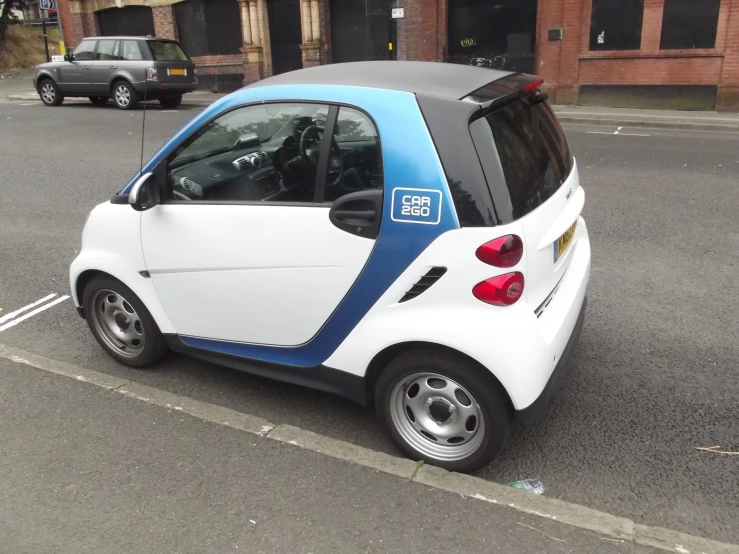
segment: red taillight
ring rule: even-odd
[[[529,93],[535,90],[540,87],[543,83],[544,81],[543,79],[539,79],[528,84],[524,87],[524,93]]]
[[[476,252],[476,257],[481,261],[487,264],[497,267],[512,267],[519,263],[523,254],[523,242],[517,235],[507,235],[493,240],[479,247]]]
[[[477,299],[489,304],[497,306],[506,306],[514,304],[522,296],[524,288],[524,275],[518,272],[514,272],[491,278],[477,284],[473,289],[473,294]]]

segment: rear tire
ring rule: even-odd
[[[108,276],[99,275],[92,278],[85,287],[82,296],[82,301],[88,325],[100,345],[119,363],[139,369],[147,368],[161,360],[167,350],[166,343],[156,323],[140,299],[124,284]]]
[[[126,81],[117,81],[113,86],[112,96],[116,105],[119,109],[128,110],[134,109],[138,106],[140,99],[138,94],[132,86],[131,84]]]
[[[89,96],[88,99],[95,105],[101,106],[107,104],[108,100],[109,100],[109,96]]]
[[[64,100],[64,96],[59,89],[55,82],[49,78],[45,78],[38,85],[38,91],[41,101],[47,106],[58,106],[62,104]]]
[[[390,362],[379,378],[375,390],[375,401],[378,418],[397,446],[407,456],[451,471],[468,472],[477,470],[491,462],[503,448],[509,436],[512,422],[512,414],[508,397],[490,372],[464,356],[447,350],[417,349],[402,353]]]
[[[162,106],[170,108],[176,108],[181,104],[182,100],[182,95],[177,95],[172,97],[160,98],[159,101]]]

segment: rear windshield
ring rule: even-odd
[[[553,195],[570,174],[573,164],[573,159],[563,132],[556,118],[549,107],[545,102],[530,105],[520,101],[493,112],[484,118],[491,129],[504,174],[511,201],[514,220],[520,218],[535,209]]]
[[[147,41],[155,60],[160,61],[187,61],[188,58],[176,42],[164,41]]]

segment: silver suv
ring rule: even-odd
[[[183,51],[176,41],[151,37],[89,37],[82,40],[72,53],[65,56],[63,61],[40,64],[36,66],[33,81],[43,103],[48,106],[59,106],[66,97],[88,97],[93,104],[103,105],[112,97],[117,107],[128,110],[135,108],[141,100],[156,99],[164,106],[175,107],[181,103],[183,94],[195,90],[197,83],[194,63]]]

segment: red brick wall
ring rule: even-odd
[[[592,84],[615,85],[620,84],[651,85],[655,84],[664,85],[706,85],[717,84],[721,72],[722,58],[718,56],[702,56],[690,58],[638,57],[615,59],[603,58],[581,59],[579,66],[579,84]]]
[[[739,111],[739,0],[724,1],[727,5],[725,51],[717,99],[717,109],[732,111]]]
[[[176,39],[178,38],[175,20],[172,5],[168,5],[164,6],[156,6],[152,8],[155,32],[157,37],[163,38]]]
[[[447,7],[446,0],[407,0],[403,3],[404,11],[404,18],[397,21],[398,60],[440,61],[445,59],[446,49],[446,19]]]
[[[81,18],[78,16],[72,16],[69,3],[69,0],[57,0],[57,8],[59,15],[66,47],[70,50],[83,38],[83,32]]]

